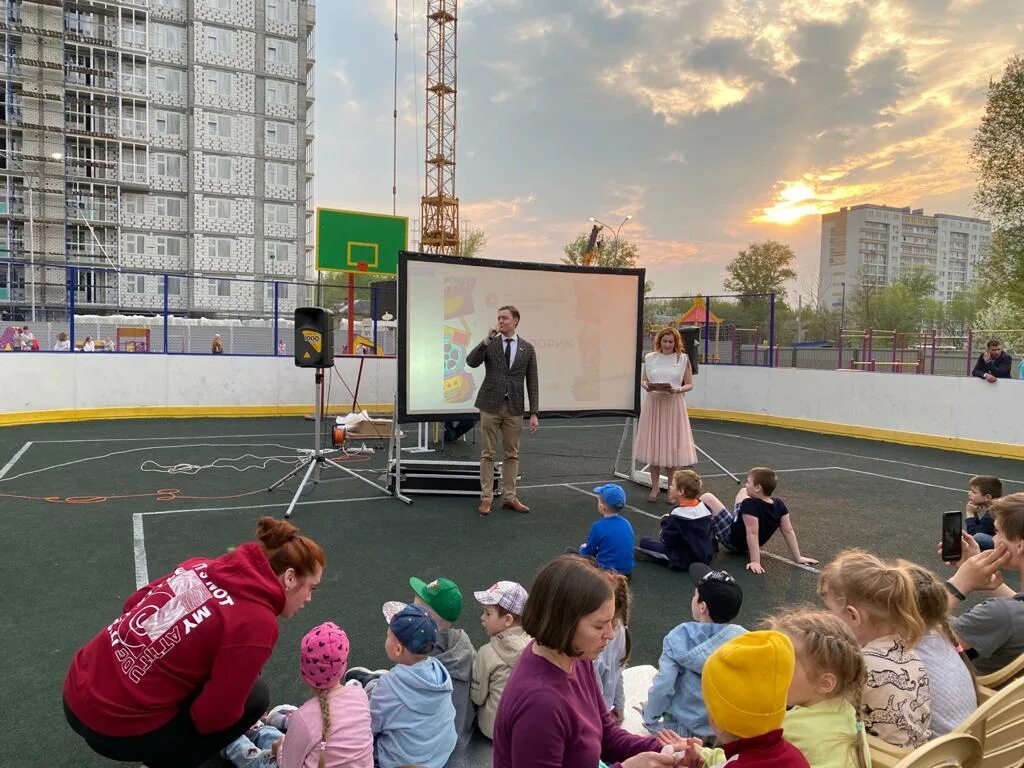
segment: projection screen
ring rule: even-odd
[[[638,415],[640,403],[639,374],[642,357],[642,308],[645,273],[644,269],[613,269],[461,258],[403,252],[399,256],[398,420],[405,422],[444,420],[477,415],[474,402],[485,375],[485,367],[469,368],[466,358],[469,351],[487,337],[501,305],[514,305],[522,315],[517,334],[535,346],[538,356],[540,416]]]

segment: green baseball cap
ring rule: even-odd
[[[457,585],[448,578],[439,578],[427,583],[415,576],[409,579],[410,588],[434,611],[443,619],[450,622],[456,621],[461,613],[463,602],[462,594]]]

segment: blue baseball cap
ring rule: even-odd
[[[422,606],[390,602],[384,605],[383,611],[390,630],[402,645],[413,654],[423,654],[428,652],[437,641],[437,625]]]
[[[599,496],[604,503],[613,508],[620,509],[624,507],[626,502],[626,494],[622,487],[617,484],[611,483],[595,487],[592,491]]]

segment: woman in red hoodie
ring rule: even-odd
[[[143,762],[150,768],[199,766],[252,725],[267,709],[270,691],[258,677],[278,638],[277,616],[292,617],[307,603],[321,579],[325,561],[321,547],[288,522],[264,516],[258,523],[257,538],[220,557],[189,559],[169,574],[141,588],[126,600],[123,613],[76,653],[63,686],[64,708],[68,722],[96,753],[114,760]]]

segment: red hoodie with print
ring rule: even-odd
[[[216,559],[195,558],[182,563],[174,572],[138,590],[126,601],[124,613],[75,654],[64,685],[64,701],[79,720],[92,730],[115,738],[145,734],[171,721],[185,700],[195,696],[190,713],[199,733],[218,732],[241,719],[245,700],[278,639],[277,617],[285,606],[285,593],[259,543],[250,542]]]

